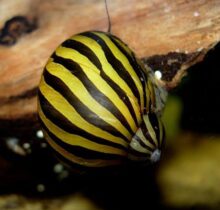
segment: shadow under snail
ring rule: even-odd
[[[159,89],[152,80],[149,72],[126,44],[115,36],[107,32],[89,31],[72,36],[58,47],[49,59],[43,72],[39,86],[38,97],[38,109],[39,117],[45,137],[49,144],[63,160],[79,165],[93,168],[110,166],[122,164],[129,161],[139,162],[157,162],[160,158],[165,136],[164,128],[158,110],[158,105],[162,100],[159,93]]]

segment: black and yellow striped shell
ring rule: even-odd
[[[85,32],[73,36],[61,44],[52,55],[46,65],[39,85],[38,98],[38,111],[45,138],[54,150],[64,159],[72,163],[88,167],[102,167],[120,164],[128,160],[139,161],[157,161],[159,158],[164,139],[164,130],[160,119],[154,112],[152,108],[155,102],[155,95],[153,86],[142,64],[135,56],[128,46],[119,39],[109,33],[101,32]]]

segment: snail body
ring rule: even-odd
[[[88,167],[102,167],[122,164],[128,160],[141,162],[150,161],[156,162],[159,158],[164,139],[164,129],[159,116],[154,110],[156,99],[154,87],[144,67],[127,45],[118,38],[109,33],[91,31],[93,32],[86,32],[75,35],[63,42],[55,51],[49,59],[46,65],[39,85],[38,98],[38,112],[45,138],[54,150],[64,159],[75,164]]]

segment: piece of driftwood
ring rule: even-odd
[[[49,0],[45,1],[39,0],[24,0],[18,3],[12,0],[1,0],[0,17],[1,38],[0,43],[0,120],[0,128],[5,129],[9,125],[19,126],[21,121],[24,125],[36,124],[36,91],[43,68],[48,58],[58,44],[73,34],[83,31],[92,30],[107,30],[108,24],[104,1],[98,0],[87,1]],[[167,68],[163,78],[164,84],[168,89],[176,86],[179,82],[188,66],[202,59],[203,55],[219,40],[220,23],[220,4],[218,0],[201,0],[191,1],[183,0],[171,1],[165,0],[139,1],[135,0],[127,1],[115,1],[108,1],[108,5],[112,26],[112,33],[119,37],[128,44],[136,52],[137,56],[142,58],[146,61],[149,57],[157,55],[164,55],[160,58],[167,60],[170,66],[176,62],[178,67],[171,74]],[[176,52],[176,56],[169,58],[169,52]],[[182,54],[187,59],[177,60]],[[163,73],[163,63],[160,69]]]

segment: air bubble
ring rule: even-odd
[[[64,167],[63,166],[63,165],[59,163],[53,166],[55,167],[53,169],[55,173],[61,173],[62,172]]]
[[[43,131],[42,130],[38,130],[36,133],[36,136],[39,138],[44,138]]]
[[[44,192],[45,190],[45,185],[41,184],[38,184],[37,187],[36,187],[38,192]]]
[[[154,73],[156,78],[159,79],[163,78],[162,77],[162,75],[161,71],[157,70],[158,71],[154,71],[156,72]]]

